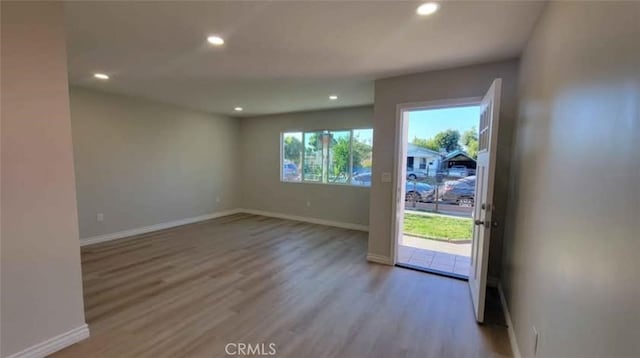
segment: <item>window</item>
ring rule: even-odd
[[[281,177],[282,181],[293,182],[329,183],[365,186],[370,186],[371,180],[371,169],[373,133],[373,129],[356,129],[352,130],[325,130],[305,132],[286,132],[282,134],[282,172]]]
[[[339,183],[348,184],[351,172],[351,160],[350,156],[351,144],[351,131],[336,131],[334,132],[329,132],[331,138],[329,155],[327,168],[328,167],[327,181],[333,183]]]
[[[352,171],[351,184],[355,185],[370,186],[371,184],[372,149],[373,145],[373,129],[358,129],[352,131]]]
[[[300,181],[303,150],[302,137],[302,133],[284,133],[282,138],[283,148],[282,179],[288,181]]]
[[[324,177],[323,168],[324,145],[323,142],[325,137],[323,132],[306,132],[303,134],[304,142],[304,152],[302,170],[303,175],[302,176],[304,181],[317,182],[322,182]]]

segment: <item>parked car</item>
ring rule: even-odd
[[[362,167],[358,168],[354,168],[353,171],[353,175],[356,176],[356,175],[369,174],[371,173],[371,168],[369,167]]]
[[[295,163],[291,162],[285,162],[283,165],[283,179],[286,180],[293,180],[298,178],[298,169]]]
[[[447,174],[452,177],[466,177],[469,175],[469,171],[466,166],[460,165],[455,165],[451,167],[450,167]]]
[[[434,187],[428,184],[424,183],[406,182],[405,187],[405,201],[429,202],[434,200]]]
[[[352,184],[354,185],[369,186],[371,185],[371,172],[367,172],[363,173],[357,174],[352,177]]]
[[[405,201],[429,202],[434,200],[434,187],[426,183],[412,182],[407,181],[405,184]],[[356,175],[352,178],[352,184],[356,185],[369,186],[371,185],[371,173],[364,173]]]
[[[407,169],[407,180],[423,180],[427,178],[428,177],[426,171],[420,170]]]
[[[459,205],[466,205],[473,206],[474,202],[476,177],[474,176],[467,177],[452,181],[447,181],[442,188],[439,189],[439,201],[446,202],[455,203]]]

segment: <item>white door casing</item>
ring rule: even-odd
[[[402,243],[402,238],[405,196],[405,186],[407,158],[406,159],[408,138],[409,111],[431,110],[445,108],[469,106],[479,106],[482,99],[481,97],[468,97],[466,98],[458,98],[397,104],[397,118],[395,127],[395,139],[393,177],[392,206],[393,218],[391,227],[390,254],[390,263],[394,266],[397,262],[398,245]],[[440,160],[434,160],[434,168],[440,166]]]

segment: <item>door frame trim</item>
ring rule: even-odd
[[[390,248],[390,253],[391,265],[397,265],[397,248],[399,240],[399,231],[401,224],[398,219],[398,210],[403,210],[404,199],[401,204],[399,201],[402,196],[404,177],[406,174],[406,165],[404,165],[406,158],[407,146],[403,139],[404,135],[404,129],[408,124],[406,122],[405,113],[417,110],[427,110],[480,105],[483,97],[478,95],[477,97],[472,97],[454,98],[428,101],[412,102],[397,104],[396,109],[394,153],[392,175],[393,180],[392,193],[392,218]],[[399,191],[401,195],[398,195]]]

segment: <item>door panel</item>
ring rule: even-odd
[[[469,284],[477,322],[484,322],[484,316],[487,276],[489,246],[493,220],[492,215],[493,207],[492,203],[494,186],[498,128],[501,88],[501,79],[495,79],[481,102],[481,113],[479,127],[479,146],[476,170],[476,177],[475,200],[473,216],[474,226],[472,244],[471,269],[469,277]]]

